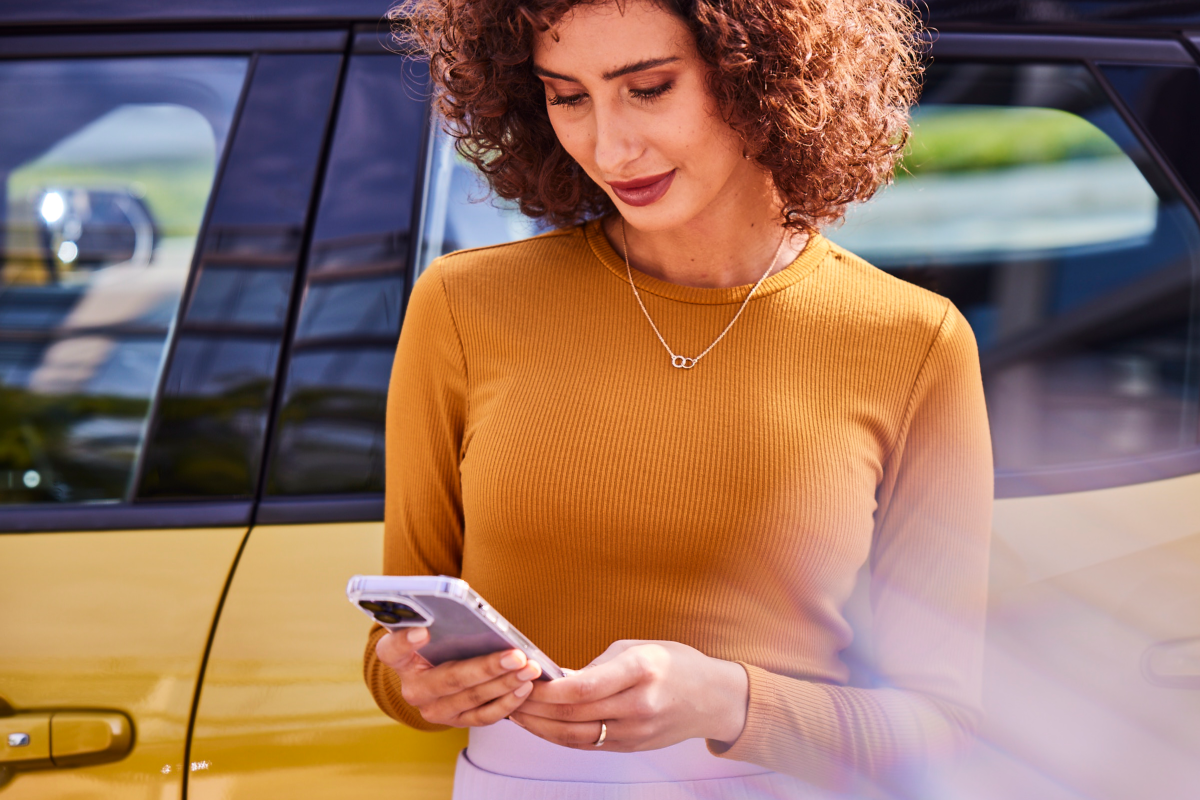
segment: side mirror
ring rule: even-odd
[[[59,283],[66,272],[84,268],[95,268],[123,262],[144,266],[149,265],[160,234],[149,208],[139,194],[128,188],[101,189],[48,187],[33,196],[33,213],[43,259],[50,283]]]

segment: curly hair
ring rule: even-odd
[[[783,225],[810,232],[841,219],[848,204],[868,199],[890,179],[909,136],[908,115],[918,91],[922,59],[919,18],[903,0],[654,0],[687,23],[703,61],[709,66],[708,87],[725,121],[743,138],[747,154],[769,172],[783,204]],[[516,202],[523,213],[559,228],[574,225],[614,210],[613,203],[559,144],[547,113],[543,86],[531,70],[534,35],[548,30],[575,5],[604,0],[405,0],[388,13],[398,40],[427,54],[439,111],[459,153],[476,166],[499,197]]]

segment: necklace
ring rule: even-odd
[[[742,314],[751,298],[773,269],[786,241],[786,230],[774,255],[766,270],[754,285],[731,320],[711,344],[695,357],[689,357],[677,354],[669,346],[648,312],[641,298],[633,279],[628,252],[624,219],[621,220],[622,247],[629,282],[639,306],[659,340],[670,356],[672,366],[679,369],[691,369],[721,341]]]

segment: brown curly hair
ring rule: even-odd
[[[869,199],[891,176],[908,138],[908,112],[917,95],[921,67],[920,22],[904,0],[654,0],[688,24],[702,59],[711,67],[707,84],[726,122],[743,137],[747,153],[770,172],[783,203],[784,225],[809,232],[840,219],[849,203]],[[543,86],[531,70],[534,34],[548,30],[575,5],[604,0],[405,0],[388,12],[398,41],[426,53],[446,132],[455,138],[458,152],[478,168],[498,196],[516,202],[523,213],[560,228],[613,211],[613,203],[559,144],[547,113]]]

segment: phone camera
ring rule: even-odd
[[[384,624],[395,624],[406,621],[424,621],[424,617],[408,605],[393,601],[382,601],[360,600],[359,605],[371,613],[376,620]]]

